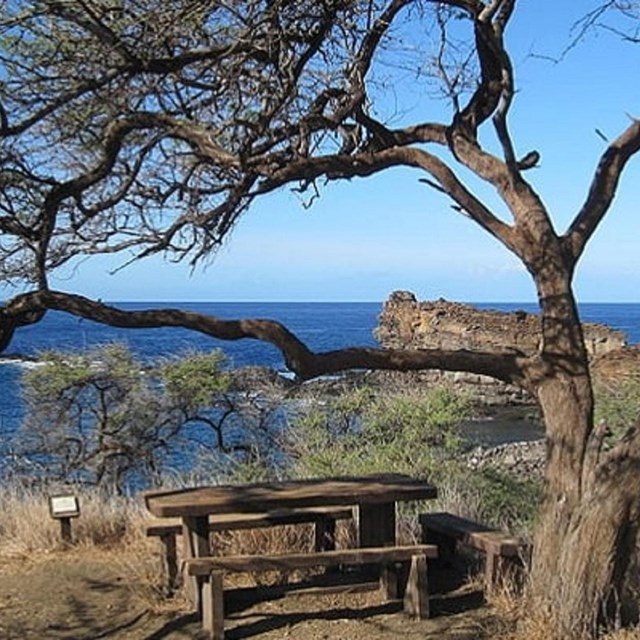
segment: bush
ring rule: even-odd
[[[621,436],[624,432],[638,424],[640,417],[640,372],[634,371],[630,377],[621,381],[617,381],[613,384],[606,384],[600,383],[595,386],[595,418],[596,424],[604,425],[610,432],[610,436],[614,439]]]
[[[321,406],[316,405],[294,421],[288,433],[287,450],[291,460],[293,474],[300,477],[342,475],[359,475],[373,473],[405,473],[434,480],[442,475],[460,449],[461,442],[455,426],[468,415],[468,404],[463,398],[444,388],[431,389],[420,395],[414,392],[395,395],[373,394],[368,388],[362,388]]]
[[[504,528],[515,533],[529,533],[533,530],[539,506],[542,499],[543,489],[541,481],[517,479],[493,469],[487,468],[474,474],[472,481],[476,483],[476,489],[480,495],[478,519],[483,522]]]

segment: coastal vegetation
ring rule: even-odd
[[[530,176],[542,157],[529,126],[520,140],[510,118],[520,97],[506,37],[521,3],[514,0],[375,0],[223,3],[180,0],[169,3],[142,2],[23,0],[5,3],[0,11],[0,278],[20,291],[0,308],[0,349],[6,349],[17,329],[39,321],[51,308],[119,327],[181,326],[224,339],[256,338],[277,346],[299,381],[351,369],[441,369],[486,375],[525,388],[538,403],[545,425],[548,450],[543,501],[537,519],[529,587],[530,611],[541,612],[550,625],[548,638],[589,640],[638,618],[636,558],[640,511],[636,488],[640,482],[640,426],[634,414],[617,441],[594,417],[594,392],[573,283],[581,257],[612,207],[624,170],[640,149],[640,121],[632,117],[618,135],[606,138],[583,199],[561,231]],[[290,186],[312,203],[324,183],[370,177],[403,167],[420,173],[418,189],[433,188],[454,208],[513,255],[531,277],[541,310],[541,342],[536,350],[348,349],[316,354],[282,324],[262,319],[224,320],[179,309],[128,311],[53,287],[54,277],[78,266],[78,256],[119,255],[122,265],[156,255],[197,265],[209,260],[256,198]],[[424,99],[418,112],[408,108],[399,89],[391,106],[380,87],[400,87],[393,70],[400,66],[418,71],[415,83]],[[637,19],[635,2],[605,2],[601,10],[616,8]],[[98,465],[92,471],[97,479],[119,475]],[[426,115],[435,89],[442,100]],[[602,12],[590,15],[587,25],[600,19]],[[479,184],[496,194],[497,204]],[[546,100],[556,109],[551,91]]]
[[[519,531],[532,522],[539,499],[536,483],[508,477],[496,469],[470,471],[463,456],[472,446],[460,424],[473,414],[470,398],[445,386],[370,386],[364,378],[326,390],[308,386],[301,397],[296,388],[269,384],[268,372],[257,373],[243,381],[241,371],[225,368],[219,352],[197,353],[145,363],[120,344],[109,344],[84,352],[45,352],[40,355],[40,365],[25,371],[22,380],[25,417],[13,440],[9,477],[28,486],[68,484],[89,487],[118,496],[146,489],[189,480],[245,482],[280,478],[402,473],[431,479],[445,495],[456,495],[456,510]]]
[[[274,477],[355,474],[383,471],[408,472],[434,479],[441,492],[438,503],[428,507],[456,512],[530,536],[542,496],[540,480],[516,478],[497,466],[475,471],[465,463],[469,448],[459,424],[476,411],[468,395],[460,395],[447,387],[429,386],[418,392],[414,384],[399,388],[396,380],[387,390],[374,386],[365,378],[356,384],[352,379],[316,389],[306,388],[304,396],[291,396],[269,382],[267,372],[262,371],[262,386],[257,372],[251,375],[251,388],[271,392],[274,403],[289,402],[295,406],[285,429],[279,428],[271,446],[280,446],[282,455],[267,457],[265,450],[251,458],[244,457],[242,448],[225,450],[223,456],[215,456],[216,440],[211,440],[203,464],[188,465],[181,474],[160,459],[151,477],[169,487],[194,482],[208,483],[260,480]],[[136,492],[121,492],[114,484],[86,483],[87,474],[56,478],[57,466],[52,464],[49,478],[41,471],[35,479],[22,471],[3,484],[0,503],[4,516],[0,529],[0,557],[29,555],[59,548],[58,524],[47,516],[47,498],[53,488],[71,489],[81,497],[82,515],[74,524],[74,536],[80,549],[94,548],[94,554],[114,554],[136,578],[137,597],[143,598],[149,608],[166,609],[164,584],[157,547],[142,534],[148,515]],[[100,376],[128,371],[134,379],[125,378],[134,392],[138,381],[154,381],[150,390],[159,397],[180,381],[181,373],[188,373],[186,382],[196,398],[199,413],[220,407],[220,396],[243,394],[234,370],[220,369],[220,358],[195,354],[154,364],[137,361],[120,345],[109,345],[92,353],[90,358],[69,353],[47,353],[47,363],[26,373],[27,394],[37,405],[40,392],[49,422],[59,428],[64,419],[69,420],[68,403],[47,404],[52,397],[64,398],[71,388],[83,400],[81,414],[98,415],[105,398],[97,393],[83,393],[83,389],[110,388]],[[509,589],[495,593],[490,600],[494,618],[487,637],[535,640],[549,637],[549,621],[535,616],[522,625],[526,603],[519,594]],[[285,529],[255,534],[235,534],[220,542],[228,553],[303,548],[309,544],[310,532]],[[628,374],[629,382],[597,387],[596,411],[599,421],[614,430],[620,419],[619,408],[640,413],[640,400],[633,371]],[[409,541],[417,536],[415,509],[402,509],[399,528]],[[112,413],[106,412],[99,427],[111,431],[110,418],[119,426],[123,420],[115,405]],[[169,452],[173,436],[183,449],[189,435],[177,429],[168,436],[164,453]],[[606,636],[616,640],[637,638],[632,631]],[[87,437],[98,428],[91,422],[83,433]],[[210,383],[214,372],[221,378],[215,386]],[[115,356],[120,364],[104,367]],[[154,377],[168,368],[172,375]],[[354,535],[344,528],[342,536]]]

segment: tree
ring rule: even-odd
[[[582,206],[564,232],[556,232],[546,206],[526,176],[540,158],[536,149],[519,156],[508,120],[516,96],[513,66],[503,40],[517,0],[300,0],[218,2],[198,0],[128,2],[124,0],[14,0],[4,4],[0,26],[1,86],[0,228],[3,233],[0,270],[4,279],[28,287],[3,307],[0,346],[5,348],[17,326],[37,321],[47,309],[57,309],[105,323],[125,327],[182,326],[225,339],[254,338],[270,342],[281,350],[288,366],[301,380],[352,368],[412,370],[434,368],[483,374],[527,388],[538,401],[545,421],[548,446],[545,499],[536,536],[531,579],[536,609],[550,614],[558,638],[594,637],[599,627],[610,625],[630,598],[629,559],[634,552],[640,514],[635,492],[639,479],[640,432],[634,424],[612,449],[603,449],[603,432],[594,425],[592,384],[572,283],[579,258],[610,208],[626,163],[640,148],[640,121],[635,120],[603,151]],[[49,274],[78,254],[123,253],[125,261],[158,253],[195,264],[211,256],[255,197],[290,184],[312,198],[319,182],[370,176],[392,167],[410,167],[423,172],[425,182],[450,198],[455,209],[497,239],[524,264],[535,284],[541,311],[541,342],[537,352],[356,349],[315,354],[281,324],[262,320],[224,321],[174,309],[128,312],[49,287]],[[407,64],[430,69],[451,106],[451,115],[442,122],[420,121],[394,128],[379,117],[377,82],[387,60],[395,64],[393,42],[401,36],[409,38],[417,58]],[[453,168],[461,166],[496,190],[509,216],[499,216],[458,177]],[[498,150],[484,144],[486,130],[494,132]]]
[[[161,482],[164,471],[178,469],[187,460],[193,463],[201,455],[219,464],[209,472],[224,473],[224,461],[250,462],[267,448],[267,437],[276,438],[272,421],[261,419],[255,398],[243,396],[234,390],[232,376],[221,369],[223,356],[218,352],[204,354],[194,353],[166,361],[142,364],[124,345],[110,344],[82,353],[48,352],[41,354],[42,365],[27,371],[24,376],[23,390],[26,416],[15,438],[16,470],[19,476],[45,481],[56,480],[85,484],[120,493]]]

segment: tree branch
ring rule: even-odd
[[[579,258],[588,242],[611,205],[623,170],[629,159],[640,150],[640,120],[635,119],[632,123],[617,139],[612,142],[601,157],[590,187],[589,193],[585,202],[562,239],[567,253],[575,264]]]
[[[284,184],[297,180],[312,180],[321,176],[326,176],[331,179],[369,176],[391,166],[409,166],[425,170],[437,180],[444,192],[452,198],[465,214],[511,249],[514,250],[512,228],[501,221],[466,188],[447,164],[434,155],[420,149],[404,147],[393,147],[373,153],[369,152],[353,155],[335,155],[306,159],[291,163],[264,180],[260,187],[260,192],[272,190]]]
[[[5,310],[9,316],[14,308],[23,312],[27,308],[32,313],[41,313],[47,309],[63,311],[82,318],[116,327],[131,328],[182,327],[222,340],[256,339],[274,345],[283,355],[286,365],[301,381],[324,375],[354,369],[367,369],[412,371],[430,369],[468,372],[492,377],[511,384],[526,385],[525,371],[527,357],[517,350],[501,350],[493,352],[476,352],[465,350],[424,349],[420,350],[353,348],[317,353],[310,350],[299,338],[278,322],[260,319],[223,320],[216,317],[177,309],[160,309],[137,311],[126,311],[77,295],[53,291],[40,291],[21,295],[11,301]]]

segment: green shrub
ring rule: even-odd
[[[455,426],[467,416],[468,404],[463,398],[444,388],[437,388],[418,394],[414,392],[397,395],[374,394],[368,389],[361,389],[323,405],[317,405],[296,419],[288,433],[287,452],[291,460],[293,475],[300,476],[362,475],[372,473],[404,473],[432,479],[441,474],[460,450],[461,442]]]
[[[478,517],[480,521],[500,527],[516,533],[528,533],[532,531],[542,498],[543,492],[542,481],[517,479],[495,469],[487,468],[473,473],[469,481],[475,484],[475,490],[480,494]]]
[[[638,424],[640,417],[640,372],[636,371],[627,379],[614,384],[595,384],[595,423],[605,425],[609,430],[613,439],[617,438],[630,428]]]

